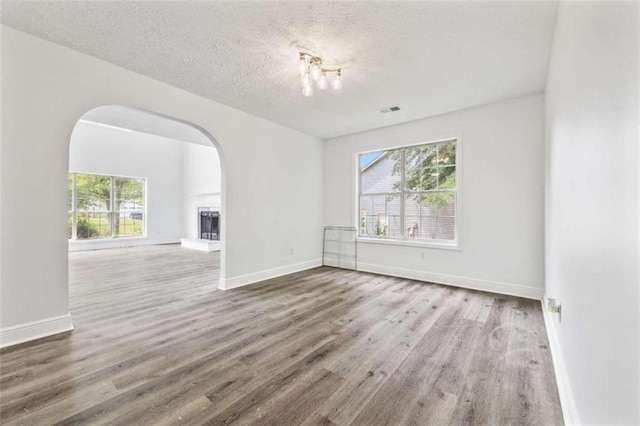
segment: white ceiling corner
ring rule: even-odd
[[[147,2],[11,1],[3,0],[1,22],[14,28],[77,50],[222,103],[321,138],[328,138],[435,115],[512,97],[543,91],[545,82],[558,3],[542,1],[492,2],[485,1],[427,2]],[[296,72],[297,54],[301,49],[322,56],[328,66],[343,67],[343,89],[338,93],[328,90],[306,98],[301,94]],[[398,104],[403,110],[382,115],[379,109]]]

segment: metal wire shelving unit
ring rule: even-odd
[[[346,269],[357,270],[357,229],[353,227],[327,226],[324,228],[323,243],[323,265],[328,266]]]

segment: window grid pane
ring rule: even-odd
[[[397,238],[401,237],[400,196],[392,193],[387,195],[374,195],[372,196],[364,195],[360,197],[360,219],[361,235],[363,235],[380,238]]]
[[[362,194],[375,194],[397,192],[401,192],[401,149],[395,149],[397,150],[381,151],[376,158],[363,165],[363,161],[367,161],[364,157],[365,154],[361,154],[359,158],[362,170],[368,171],[365,173],[361,173],[361,177],[360,186]]]
[[[456,163],[456,141],[451,141],[438,144],[438,164],[442,166],[455,165]]]
[[[434,144],[405,148],[405,178],[404,186],[405,190],[432,190],[437,189],[437,146]]]
[[[114,179],[115,197],[114,235],[115,237],[136,236],[142,236],[144,233],[144,179],[126,178],[118,177]]]
[[[111,227],[110,222],[110,212],[79,212],[77,215],[77,239],[88,239],[105,238],[110,236],[110,231]]]
[[[413,193],[406,196],[405,201],[405,237],[410,239],[439,240],[454,241],[456,237],[455,232],[455,225],[456,203],[455,194],[451,192],[430,192],[426,193]]]
[[[109,176],[105,176],[81,174],[76,174],[76,209],[80,211],[92,212],[111,211],[111,180]]]
[[[68,239],[71,239],[73,236],[73,213],[72,211],[68,211],[67,229],[67,233]]]

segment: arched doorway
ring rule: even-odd
[[[120,105],[106,105],[89,110],[77,121],[71,136],[69,164],[69,206],[67,228],[70,251],[146,246],[179,243],[185,240],[210,240],[201,246],[208,251],[219,251],[219,282],[225,282],[225,225],[224,162],[220,146],[214,137],[195,124],[156,113]]]

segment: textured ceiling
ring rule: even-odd
[[[109,1],[21,2],[2,0],[1,20],[5,24],[242,110],[322,138],[326,138],[398,123],[543,90],[557,8],[555,2],[260,2],[185,2]],[[344,87],[339,93],[317,91],[310,99],[301,95],[296,69],[297,53],[300,49],[322,56],[327,66],[342,66]],[[379,109],[398,104],[403,110],[382,115]]]

